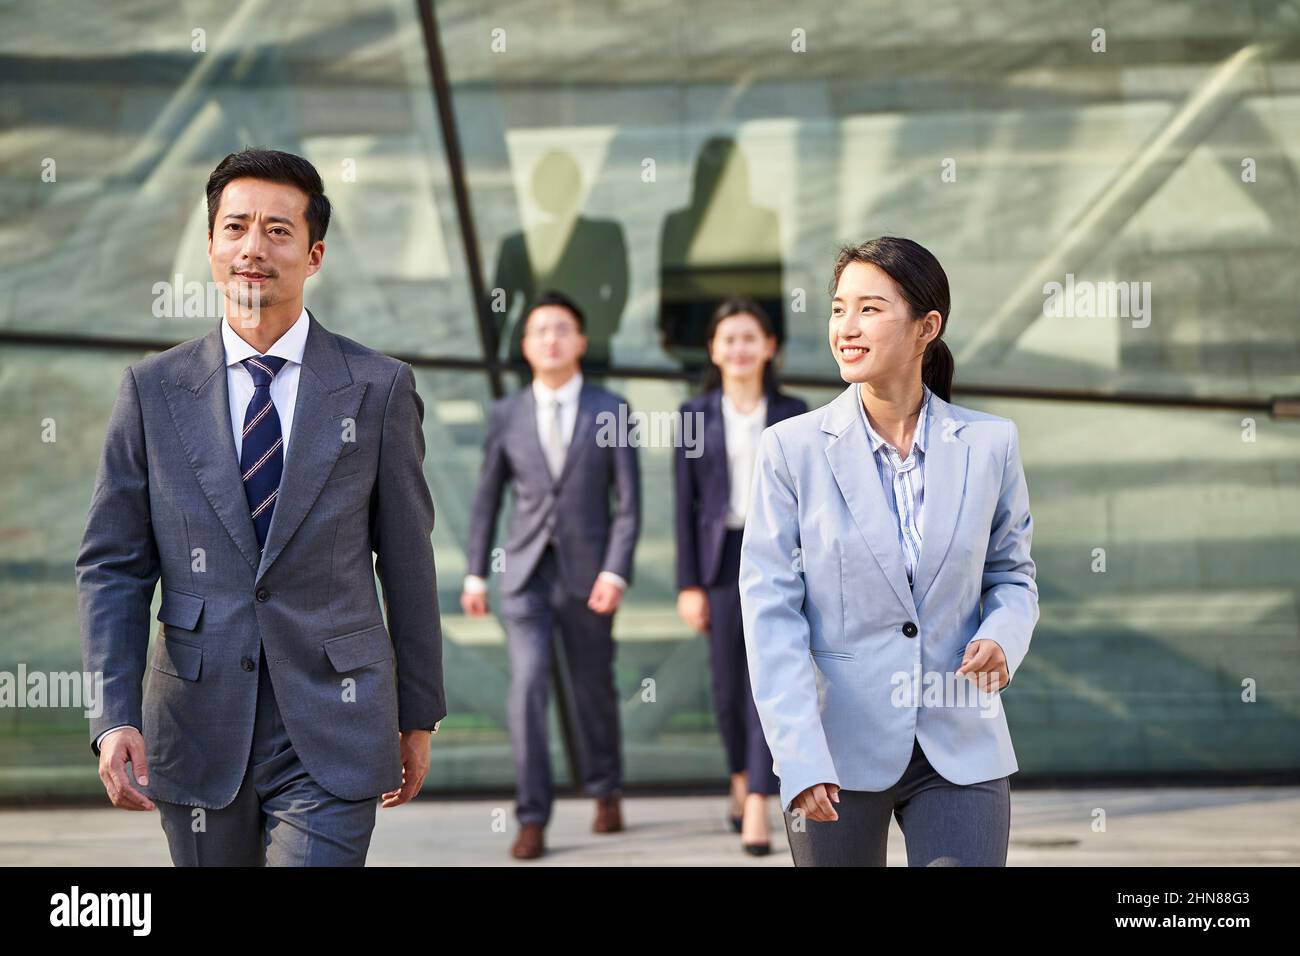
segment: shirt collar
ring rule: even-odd
[[[915,430],[913,446],[924,453],[928,419],[929,401],[932,391],[923,383],[923,400]],[[862,421],[866,429],[873,454],[877,452],[882,445],[888,444],[871,426],[865,411],[861,393],[861,384],[859,384],[857,395],[857,403]]]
[[[221,327],[227,367],[240,363],[245,359],[262,354],[284,358],[289,362],[302,364],[309,327],[308,313],[304,307],[295,323],[276,340],[265,353],[260,353],[233,330],[227,318],[223,318]]]
[[[543,405],[551,399],[556,399],[562,404],[568,404],[576,399],[583,385],[583,378],[582,373],[578,372],[557,389],[551,389],[535,377],[532,383],[533,393],[539,405]]]

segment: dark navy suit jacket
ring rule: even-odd
[[[498,400],[491,406],[481,473],[471,509],[466,555],[468,573],[483,577],[490,575],[493,541],[506,487],[512,490],[514,500],[505,547],[505,565],[501,583],[503,594],[517,594],[529,581],[549,542],[554,541],[561,576],[572,595],[586,599],[600,571],[609,571],[632,583],[634,552],[640,528],[641,480],[636,446],[627,442],[601,443],[605,421],[618,421],[624,398],[584,380],[573,435],[559,478],[551,477],[538,433],[533,389],[527,386]]]
[[[676,451],[674,481],[676,502],[677,590],[693,587],[709,587],[717,582],[726,536],[726,521],[730,492],[721,389],[714,389],[683,404],[680,410],[683,415],[703,412],[702,454],[694,458],[688,457],[684,442]],[[778,391],[767,395],[767,427],[809,410],[803,399]]]

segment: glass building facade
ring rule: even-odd
[[[0,673],[80,668],[74,566],[110,407],[122,369],[149,352],[207,333],[218,313],[157,289],[206,279],[204,181],[224,154],[255,144],[303,154],[322,172],[334,209],[323,270],[307,284],[307,305],[326,327],[413,363],[423,398],[450,711],[435,742],[427,791],[499,790],[513,784],[505,711],[509,671],[501,623],[459,613],[465,537],[489,402],[524,382],[517,344],[523,303],[547,286],[573,294],[590,316],[589,376],[626,397],[634,411],[673,411],[693,390],[706,316],[724,296],[744,293],[767,304],[780,325],[786,383],[816,407],[843,388],[826,342],[829,273],[838,245],[892,232],[922,241],[947,267],[955,299],[946,337],[958,361],[954,400],[1017,421],[1033,509],[1042,620],[1006,705],[1023,776],[1222,775],[1300,771],[1300,7],[1288,2],[888,2],[613,0],[318,0],[314,3],[21,0],[0,5],[0,320]],[[675,616],[670,447],[642,448],[643,523],[634,584],[614,625],[629,785],[720,785],[727,773],[710,700],[707,645]],[[0,707],[0,798],[100,791],[79,710]],[[556,780],[571,780],[563,695],[553,695]]]

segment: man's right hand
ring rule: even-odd
[[[130,762],[139,784],[146,787],[148,783],[145,744],[140,731],[133,727],[124,727],[109,734],[101,741],[99,775],[114,806],[125,810],[155,810],[157,805],[135,787],[126,770],[126,764]]]
[[[839,803],[839,786],[833,783],[819,783],[801,792],[792,802],[794,810],[803,810],[806,818],[816,822],[832,822],[838,820],[838,815],[831,802]]]
[[[463,591],[460,598],[461,607],[465,614],[472,617],[485,617],[489,611],[486,592],[477,592]]]

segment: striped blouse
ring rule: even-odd
[[[923,384],[923,402],[915,430],[912,448],[907,459],[903,460],[895,447],[879,436],[869,423],[862,400],[860,384],[858,395],[858,407],[871,446],[886,499],[899,529],[899,539],[910,585],[913,580],[916,566],[919,561],[922,539],[924,482],[924,456],[926,444],[930,390]]]

